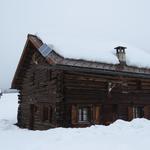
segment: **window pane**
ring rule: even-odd
[[[88,119],[88,109],[87,108],[83,108],[83,121],[87,121]]]
[[[88,116],[87,115],[83,115],[83,121],[88,121]]]
[[[85,121],[89,121],[89,117],[88,119],[89,115],[89,108],[87,107],[80,107],[78,110],[78,121],[82,121],[80,122]]]
[[[79,119],[77,120],[82,121],[82,110],[83,109],[79,108],[79,113],[78,117]]]
[[[142,118],[144,115],[144,111],[143,107],[138,107],[137,111],[138,117],[138,118]]]
[[[133,118],[142,118],[144,115],[144,111],[143,107],[139,106],[134,106],[133,109]]]
[[[83,115],[87,115],[87,112],[88,114],[87,108],[83,108]]]

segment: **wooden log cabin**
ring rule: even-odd
[[[134,118],[145,118],[150,119],[150,69],[131,66],[126,65],[125,50],[127,48],[120,46],[116,48],[116,56],[119,60],[119,64],[111,64],[63,57],[58,53],[40,40],[37,36],[29,34],[19,63],[12,83],[12,89],[18,89],[19,93],[18,98],[19,98],[18,117],[18,126],[22,128],[26,128],[34,130],[43,130],[58,127],[85,127],[98,124],[108,125],[118,119],[122,119],[128,121],[132,120]]]

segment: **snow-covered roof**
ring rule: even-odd
[[[85,69],[85,71],[89,72],[91,68],[95,71],[108,73],[128,75],[136,77],[149,78],[150,72],[150,52],[136,48],[125,43],[117,42],[106,43],[92,40],[93,41],[81,40],[82,39],[68,41],[63,39],[62,40],[58,40],[54,39],[50,40],[46,37],[40,36],[40,38],[39,39],[36,35],[28,34],[27,41],[28,42],[30,41],[36,48],[45,58],[49,64],[58,64],[51,67],[62,67],[62,65],[71,67],[73,66],[80,70],[81,67]],[[23,76],[19,75],[21,71],[23,71],[21,66],[24,62],[24,59],[21,59],[26,56],[27,51],[25,47],[23,52],[19,63],[11,86],[14,89],[19,89],[21,84],[20,82],[22,77]],[[116,49],[113,49],[117,47],[120,46],[127,47],[126,52],[126,64],[128,64],[121,67],[114,64],[120,64],[118,63],[124,64],[124,61],[119,62],[119,60],[116,54]],[[51,43],[48,47],[46,43]],[[123,59],[121,60],[124,60],[124,57],[122,57]]]
[[[116,51],[114,48],[118,46],[123,46],[127,47],[126,52],[126,64],[130,66],[133,66],[146,68],[150,68],[150,52],[142,49],[137,48],[126,43],[120,42],[106,42],[94,41],[83,40],[77,39],[73,41],[65,41],[65,39],[63,40],[50,39],[46,37],[42,36],[40,36],[44,42],[49,43],[50,43],[49,46],[53,49],[59,54],[63,56],[64,58],[81,59],[90,61],[106,63],[113,64],[117,64],[120,62],[119,61],[116,55]]]

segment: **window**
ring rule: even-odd
[[[52,107],[50,106],[44,106],[43,109],[42,117],[42,121],[46,122],[49,121],[47,122],[52,122]]]
[[[134,106],[133,109],[133,118],[140,118],[144,117],[144,107],[140,106]]]
[[[81,122],[88,122],[90,119],[90,111],[89,107],[79,107],[78,112],[78,121]]]
[[[33,63],[37,65],[38,63],[38,56],[36,52],[35,52],[32,57],[32,59]]]

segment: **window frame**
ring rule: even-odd
[[[41,118],[42,122],[45,122],[52,123],[53,109],[51,105],[43,105],[42,108],[42,120]],[[46,109],[46,113],[45,111]]]
[[[78,123],[89,123],[91,120],[91,115],[90,117],[91,113],[91,107],[89,106],[80,105],[79,107],[78,105],[77,113],[77,117],[78,121],[77,119]]]
[[[142,106],[133,106],[132,110],[133,114],[133,119],[138,118],[143,118],[144,116],[144,107]]]

